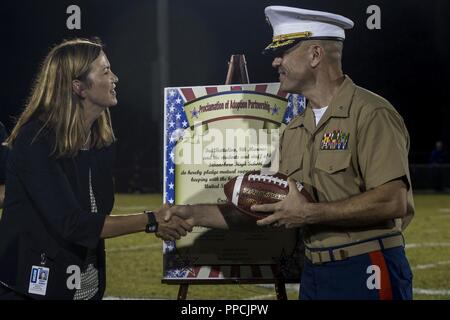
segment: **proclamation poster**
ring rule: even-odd
[[[171,204],[218,204],[227,202],[223,189],[224,184],[233,177],[252,170],[259,170],[264,167],[275,173],[278,169],[278,157],[279,139],[286,125],[300,112],[306,107],[303,96],[287,94],[279,90],[279,82],[267,84],[256,84],[169,88],[165,88],[165,133],[164,202]],[[187,279],[192,281],[211,279],[272,279],[276,277],[294,278],[298,280],[300,264],[297,252],[298,235],[296,230],[262,228],[249,231],[232,231],[196,227],[187,236],[177,241],[168,241],[164,243],[163,253],[164,257],[164,280],[174,280]]]

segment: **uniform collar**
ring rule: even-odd
[[[304,112],[297,117],[293,120],[290,126],[291,129],[302,126],[304,126],[308,131],[313,132],[317,130],[323,123],[327,122],[330,118],[334,117],[345,118],[349,116],[349,111],[356,87],[352,80],[345,74],[345,79],[339,88],[336,94],[333,98],[325,113],[316,128],[315,122],[314,115],[311,109],[310,103],[308,102]]]
[[[352,80],[345,74],[345,79],[339,88],[336,94],[333,98],[330,104],[330,115],[333,117],[349,117],[349,111],[353,98],[356,87]]]

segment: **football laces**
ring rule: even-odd
[[[288,183],[286,180],[278,178],[278,177],[266,175],[250,174],[249,176],[249,180],[253,181],[269,183],[275,184],[280,186],[284,188],[286,188],[288,187]]]

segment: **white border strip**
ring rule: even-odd
[[[242,175],[237,177],[233,190],[232,203],[236,206],[238,206],[238,203],[240,190],[244,176],[243,177]]]

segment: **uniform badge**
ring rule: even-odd
[[[348,146],[349,137],[350,133],[345,133],[341,130],[334,130],[334,131],[326,133],[324,135],[321,142],[320,149],[321,150],[346,150]]]

